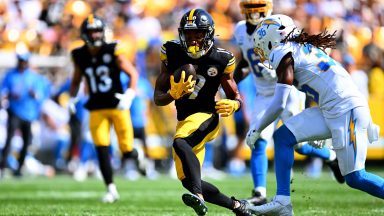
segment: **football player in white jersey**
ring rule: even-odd
[[[336,153],[341,172],[350,187],[364,191],[378,198],[384,199],[384,179],[365,170],[365,162],[368,143],[378,140],[379,128],[372,121],[367,101],[355,85],[348,73],[341,65],[326,54],[325,48],[335,48],[335,34],[322,33],[317,35],[310,35],[302,31],[298,31],[292,19],[284,15],[273,15],[264,19],[254,35],[255,49],[262,61],[268,61],[277,74],[278,78],[273,99],[263,117],[253,125],[246,137],[247,144],[252,147],[264,129],[277,118],[285,108],[290,92],[294,89],[293,85],[313,98],[318,103],[318,107],[309,108],[285,121],[283,126],[276,130],[273,136],[275,145],[275,168],[277,184],[277,194],[271,202],[260,206],[250,206],[252,213],[259,215],[293,215],[293,211],[290,196],[290,171],[294,162],[293,157],[294,147],[297,143],[307,141],[332,138],[332,145]]]
[[[242,57],[237,66],[234,77],[236,82],[239,82],[252,72],[254,75],[257,92],[254,103],[254,109],[252,113],[250,125],[253,126],[263,115],[266,111],[273,98],[277,79],[275,70],[272,70],[262,64],[259,57],[254,51],[253,34],[258,24],[266,17],[271,15],[273,5],[272,0],[240,0],[241,13],[245,15],[245,20],[239,22],[236,26],[234,34],[237,43],[241,50]],[[278,119],[273,122],[264,130],[259,139],[255,140],[252,151],[250,164],[254,187],[252,191],[252,197],[247,200],[254,205],[260,205],[266,203],[266,180],[268,165],[268,161],[266,153],[267,142],[270,141],[278,123]],[[325,160],[332,170],[338,182],[343,183],[344,179],[339,170],[336,159],[336,154],[327,148],[318,149],[307,144],[303,144],[295,150],[301,154],[319,157]],[[290,95],[289,99],[290,103],[284,111],[280,114],[279,119],[284,121],[290,117],[299,113],[304,107],[305,95],[295,90]]]

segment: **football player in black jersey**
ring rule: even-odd
[[[202,9],[192,9],[182,16],[179,28],[179,41],[168,41],[161,48],[160,57],[162,62],[161,71],[156,81],[154,96],[155,103],[159,106],[163,106],[175,101],[178,122],[173,142],[173,156],[176,166],[177,175],[183,186],[192,193],[187,193],[182,196],[184,203],[193,208],[198,215],[205,215],[208,210],[205,201],[230,209],[237,215],[250,215],[246,209],[247,201],[240,201],[234,198],[230,198],[223,194],[213,185],[201,179],[201,166],[203,162],[205,153],[205,143],[213,139],[218,135],[219,125],[219,116],[226,117],[231,115],[241,107],[241,99],[232,75],[235,68],[235,58],[232,53],[224,49],[218,48],[214,45],[214,23],[210,15]],[[187,78],[183,72],[179,82],[174,81],[173,72],[181,66],[186,64],[193,64],[196,68],[197,80],[192,82],[192,75]],[[220,84],[228,98],[215,101],[215,96],[220,86]]]
[[[107,187],[107,192],[101,201],[109,203],[119,200],[119,195],[113,181],[113,176],[108,149],[110,145],[110,128],[113,123],[118,138],[119,146],[124,158],[128,158],[133,160],[137,160],[138,153],[133,147],[133,130],[129,110],[132,101],[135,95],[135,90],[138,77],[138,72],[128,59],[124,55],[124,50],[119,47],[118,43],[107,43],[104,38],[105,25],[102,19],[91,14],[83,22],[81,26],[81,37],[85,43],[82,47],[75,49],[71,52],[74,68],[70,91],[70,105],[76,102],[76,95],[83,75],[85,77],[88,85],[89,99],[84,106],[90,111],[89,124],[93,140],[96,146],[100,169],[105,183]],[[128,89],[124,90],[120,78],[121,71],[127,73],[130,77]]]

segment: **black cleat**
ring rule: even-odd
[[[234,209],[233,210],[233,214],[234,212],[236,216],[250,216],[252,215],[249,211],[247,207],[248,207],[249,203],[245,200],[237,200],[236,198],[232,197],[231,198],[232,200],[236,202],[239,202],[240,206]]]
[[[252,197],[251,197],[245,200],[249,203],[256,206],[262,205],[267,203],[267,198],[263,196],[262,196],[260,192],[255,190],[254,188],[252,191]]]
[[[345,178],[344,177],[341,173],[338,163],[338,160],[336,159],[332,161],[325,161],[325,164],[328,165],[328,166],[331,170],[338,183],[343,184],[345,182]]]
[[[206,205],[205,204],[204,200],[203,200],[199,197],[196,195],[187,193],[182,195],[182,199],[185,205],[189,206],[189,207],[193,208],[197,215],[202,216],[206,215],[206,214],[208,211],[208,209]]]

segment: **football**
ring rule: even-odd
[[[196,80],[197,78],[195,67],[191,64],[187,64],[183,65],[179,68],[175,70],[173,74],[174,76],[174,80],[175,82],[179,82],[181,77],[182,71],[185,71],[185,82],[191,74],[193,76],[192,80]]]

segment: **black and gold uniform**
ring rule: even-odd
[[[99,52],[96,56],[92,56],[88,49],[87,44],[81,47],[73,50],[71,54],[73,60],[80,70],[82,74],[86,79],[88,84],[90,97],[85,106],[90,111],[94,110],[115,108],[120,101],[114,95],[117,93],[123,93],[122,83],[120,81],[120,73],[121,71],[116,64],[116,51],[117,43],[104,43],[100,48]]]
[[[160,55],[161,61],[165,64],[170,75],[178,68],[185,64],[192,64],[195,66],[197,74],[197,79],[194,92],[188,97],[184,97],[175,101],[177,112],[177,117],[179,121],[183,120],[190,115],[199,112],[216,113],[215,106],[215,96],[220,85],[221,78],[224,73],[233,73],[235,66],[235,58],[231,52],[213,45],[209,52],[203,57],[196,59],[190,58],[185,52],[178,41],[169,41],[162,46]]]
[[[72,51],[72,57],[74,62],[83,76],[86,78],[89,92],[89,98],[85,106],[90,112],[90,119],[89,124],[91,133],[96,146],[110,146],[110,132],[111,124],[113,124],[115,128],[119,143],[119,146],[122,152],[130,152],[133,148],[133,130],[129,110],[121,110],[116,108],[120,100],[114,96],[117,93],[124,93],[120,77],[121,70],[116,63],[118,55],[123,52],[118,46],[117,43],[103,43],[100,47],[99,52],[94,57],[89,51],[87,45],[85,45]]]
[[[201,9],[193,9],[184,14],[180,22],[179,33],[179,40],[166,42],[161,48],[160,57],[162,62],[161,71],[157,78],[155,87],[154,100],[157,105],[163,106],[175,101],[178,122],[173,142],[173,153],[177,174],[183,185],[190,193],[183,194],[182,199],[185,204],[193,208],[198,215],[205,215],[208,210],[205,201],[230,209],[238,216],[242,215],[246,216],[250,215],[246,209],[246,202],[231,198],[221,193],[217,187],[201,179],[201,168],[205,154],[205,143],[213,139],[218,135],[219,127],[219,116],[226,117],[231,115],[240,108],[241,104],[240,96],[232,74],[235,68],[235,58],[231,52],[214,46],[214,24],[211,16],[205,11]],[[197,78],[194,82],[190,76],[175,82],[173,75],[174,71],[187,63],[196,67]],[[228,99],[214,100],[221,85]],[[182,73],[181,77],[186,74]]]
[[[118,43],[107,43],[105,40],[105,26],[104,21],[100,18],[91,14],[82,23],[80,33],[85,45],[71,52],[74,65],[74,70],[70,90],[70,108],[74,105],[82,78],[86,78],[89,96],[89,99],[85,106],[90,111],[89,120],[89,126],[94,144],[95,144],[99,162],[99,166],[107,189],[107,192],[102,199],[103,202],[109,203],[114,202],[119,199],[119,195],[116,186],[113,182],[113,175],[109,153],[110,139],[110,129],[113,124],[118,140],[119,148],[122,153],[124,159],[137,160],[138,153],[133,147],[133,129],[129,109],[135,94],[135,90],[137,83],[138,75],[137,71],[128,59],[123,55],[125,50],[121,48]],[[123,89],[120,77],[122,72],[127,74],[130,78],[127,89]]]
[[[219,118],[215,108],[215,97],[220,85],[222,75],[226,73],[233,73],[235,66],[235,58],[232,53],[224,49],[213,46],[207,54],[200,58],[194,59],[188,56],[182,48],[178,41],[170,41],[162,45],[160,55],[161,61],[165,64],[170,75],[178,68],[185,64],[192,64],[196,67],[197,78],[194,90],[190,95],[181,98],[175,101],[177,112],[177,117],[178,121],[176,133],[174,138],[185,138],[189,140],[192,147],[201,164],[204,160],[205,149],[203,147],[205,143],[214,139],[218,135],[219,125]],[[184,175],[181,163],[176,152],[174,156],[176,163],[177,174],[179,179],[184,179]]]

